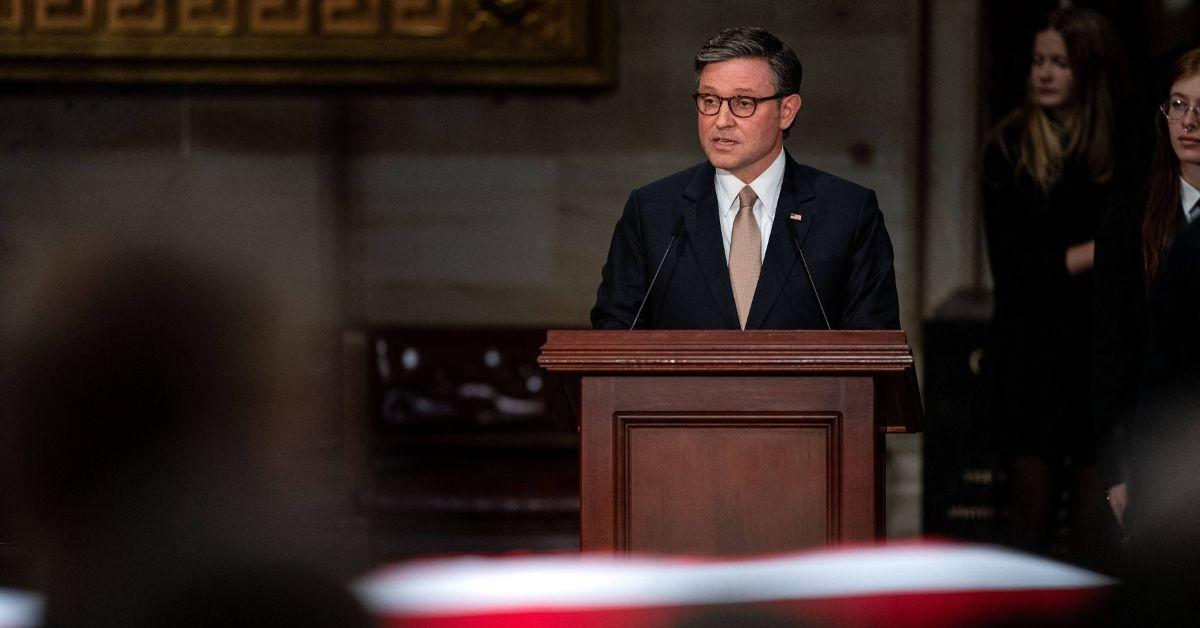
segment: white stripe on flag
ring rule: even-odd
[[[1108,586],[1116,581],[1096,573],[1050,560],[990,546],[943,544],[911,544],[830,550],[746,560],[718,561],[600,555],[564,555],[491,558],[467,557],[413,562],[381,570],[360,580],[354,589],[370,610],[383,614],[438,614],[528,608],[596,608],[728,603],[960,591],[1078,589]]]

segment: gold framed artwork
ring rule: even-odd
[[[351,84],[595,88],[612,84],[616,54],[611,0],[0,0],[0,80],[164,83]]]

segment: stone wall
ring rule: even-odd
[[[585,326],[613,226],[631,189],[704,159],[695,132],[691,56],[708,36],[728,25],[764,25],[795,47],[804,65],[803,106],[787,146],[796,159],[876,189],[894,244],[904,326],[913,334],[933,301],[969,278],[959,271],[977,243],[962,235],[966,208],[946,208],[970,198],[967,116],[943,117],[938,105],[961,114],[972,101],[973,37],[954,34],[973,31],[974,3],[934,2],[934,110],[942,121],[931,128],[933,162],[939,170],[930,199],[941,205],[927,224],[931,271],[919,278],[915,245],[920,3],[915,0],[697,2],[618,0],[618,84],[601,93],[462,91],[84,87],[24,86],[0,97],[0,263],[11,269],[37,263],[79,233],[107,232],[118,238],[196,248],[245,265],[278,283],[286,326],[300,334],[353,324]],[[912,483],[915,442],[888,445],[905,453],[892,479]],[[891,529],[910,534],[919,525],[911,508]],[[917,285],[924,280],[925,303],[916,303]]]

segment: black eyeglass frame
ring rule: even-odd
[[[693,101],[698,111],[701,115],[712,116],[718,115],[722,104],[726,106],[732,115],[739,118],[747,118],[751,117],[756,113],[758,104],[765,101],[775,100],[784,98],[797,92],[789,91],[787,92],[780,92],[771,96],[763,97],[755,97],[742,95],[738,95],[724,98],[710,93],[697,92],[692,94]],[[743,115],[736,113],[732,105],[732,100],[751,100],[754,104],[752,110],[747,114]],[[706,113],[702,108],[700,97],[710,97],[715,98],[719,101],[717,109],[712,113]]]

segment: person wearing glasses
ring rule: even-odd
[[[1200,263],[1195,253],[1200,235],[1200,102],[1200,47],[1184,53],[1175,63],[1166,83],[1170,87],[1155,117],[1156,144],[1145,189],[1138,201],[1113,208],[1099,227],[1096,249],[1096,406],[1109,444],[1100,461],[1115,470],[1107,478],[1108,498],[1114,518],[1128,530],[1129,514],[1144,515],[1147,500],[1152,502],[1156,482],[1140,486],[1130,478],[1134,466],[1145,468],[1154,456],[1146,444],[1171,438],[1175,430],[1166,425],[1171,413],[1160,412],[1179,373],[1196,366],[1194,340],[1190,348],[1185,339],[1196,335],[1187,333],[1197,319],[1195,307],[1196,296],[1174,286],[1190,286]],[[1133,446],[1141,455],[1130,453]]]
[[[1194,592],[1200,569],[1200,480],[1195,471],[1200,455],[1200,289],[1200,59],[1200,47],[1181,54],[1171,68],[1160,95],[1164,99],[1153,116],[1156,140],[1144,191],[1136,201],[1117,208],[1101,225],[1096,244],[1098,347],[1097,360],[1104,359],[1112,372],[1104,383],[1120,389],[1123,402],[1113,416],[1115,431],[1125,434],[1117,458],[1124,472],[1109,490],[1113,513],[1127,531],[1123,581],[1131,625],[1173,625],[1182,617],[1200,616],[1200,600]]]
[[[794,161],[783,145],[803,102],[800,95],[801,63],[790,48],[763,28],[729,28],[708,40],[695,54],[696,90],[693,96],[700,142],[707,161],[632,191],[616,226],[591,319],[597,329],[899,329],[899,319],[892,246],[873,191]]]
[[[985,143],[981,176],[986,241],[994,286],[994,306],[987,351],[993,418],[998,447],[1007,462],[1009,531],[1011,544],[1026,550],[1090,563],[1103,535],[1104,503],[1096,475],[1095,438],[1090,403],[1094,239],[1099,217],[1111,202],[1114,188],[1114,98],[1121,73],[1113,35],[1105,18],[1087,9],[1069,8],[1051,13],[1035,32],[1025,102],[999,122]],[[1066,522],[1058,521],[1064,492],[1069,495]],[[1066,538],[1056,532],[1066,523]]]

